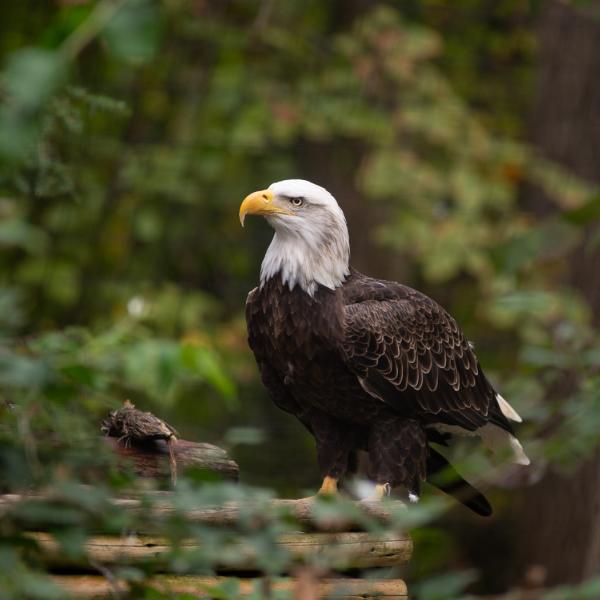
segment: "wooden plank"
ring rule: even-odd
[[[233,526],[239,522],[240,513],[259,510],[265,519],[286,513],[296,519],[303,529],[332,532],[342,532],[360,528],[362,516],[384,523],[389,522],[392,514],[405,509],[405,505],[399,501],[353,502],[357,515],[351,516],[337,512],[325,518],[315,513],[315,498],[302,499],[277,499],[258,504],[247,501],[242,503],[232,502],[218,506],[201,508],[183,512],[182,516],[189,522],[225,526]],[[156,494],[149,494],[148,498],[155,505],[150,509],[137,498],[125,498],[113,499],[114,505],[141,516],[149,526],[142,533],[151,533],[154,525],[177,513],[171,502],[172,496],[170,491]],[[2,495],[0,499],[0,516],[27,503],[60,501],[60,499],[45,495]]]
[[[293,533],[280,536],[278,544],[291,554],[292,562],[296,564],[310,564],[318,561],[338,570],[361,568],[394,566],[408,562],[412,553],[412,540],[405,535],[390,533],[376,535],[360,532],[344,533]],[[149,536],[108,537],[100,536],[89,538],[85,545],[87,558],[74,559],[64,556],[53,537],[46,533],[31,533],[31,537],[37,541],[44,561],[51,567],[87,569],[91,563],[112,564],[131,564],[151,562],[159,568],[166,566],[167,553],[172,549],[165,539]],[[227,555],[232,558],[216,567],[222,571],[246,572],[259,570],[256,553],[242,538],[228,547]],[[195,540],[183,540],[179,547],[191,551],[201,547]]]
[[[315,580],[314,597],[325,597],[347,598],[352,600],[382,598],[389,600],[406,600],[408,597],[406,583],[400,579],[383,579],[324,578]],[[99,575],[61,575],[52,577],[53,581],[74,598],[84,600],[102,600],[115,597],[115,593],[128,593],[130,589],[128,583],[120,580],[111,582]],[[149,579],[142,587],[156,590],[166,594],[187,594],[197,598],[206,598],[211,596],[210,589],[221,584],[228,579],[220,577],[177,576],[156,576]],[[298,592],[298,586],[302,584],[299,579],[287,578],[253,578],[249,579],[237,579],[241,596],[247,596],[257,589],[268,589],[274,591]]]

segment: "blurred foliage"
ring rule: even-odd
[[[2,493],[47,488],[62,498],[60,507],[38,506],[29,514],[4,517],[0,526],[0,587],[11,597],[60,598],[60,593],[48,584],[20,525],[35,523],[37,510],[57,520],[53,534],[67,552],[78,553],[89,531],[136,529],[125,514],[108,507],[108,498],[137,484],[117,471],[97,439],[100,418],[127,398],[171,421],[184,436],[226,444],[240,462],[243,480],[291,495],[316,484],[312,442],[294,421],[276,412],[260,388],[245,339],[242,309],[246,293],[254,284],[270,232],[266,227],[239,231],[236,206],[249,191],[290,176],[317,177],[317,157],[349,187],[332,190],[344,208],[344,190],[357,190],[366,210],[382,216],[370,236],[404,265],[406,282],[432,294],[459,318],[492,377],[526,420],[525,443],[540,469],[550,463],[568,469],[590,454],[596,443],[600,410],[600,345],[591,324],[592,310],[567,280],[569,253],[586,242],[592,251],[600,239],[598,190],[540,159],[521,139],[531,94],[534,10],[515,0],[487,4],[461,0],[449,9],[435,0],[359,3],[144,0],[55,1],[43,3],[5,1],[0,34],[0,456]],[[439,497],[409,510],[417,541],[432,548],[415,570],[420,598],[457,598],[478,573],[459,571],[460,539],[438,538],[429,524],[440,516]],[[171,560],[175,571],[206,573],[224,556],[233,532],[189,525],[181,515],[156,526],[163,534],[179,540],[183,531],[206,542],[206,552],[191,557],[176,549]],[[175,491],[181,510],[267,491],[208,482],[192,473]],[[264,557],[267,572],[280,573],[288,560],[274,546],[275,535],[294,524],[276,514],[265,528],[254,529],[244,520],[238,530]],[[541,217],[522,195],[525,183],[545,189],[554,202]],[[456,451],[461,468],[475,476],[491,466],[468,447]],[[592,598],[597,581],[579,590],[558,590],[547,598]],[[152,568],[146,572],[130,569],[116,575],[140,582]],[[222,589],[222,597],[236,597],[235,588]],[[77,485],[94,483],[84,496]]]

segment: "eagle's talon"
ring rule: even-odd
[[[363,501],[366,502],[377,502],[381,501],[385,497],[389,497],[391,493],[391,485],[388,483],[384,483],[382,484],[376,484],[375,488],[372,494]]]
[[[318,496],[327,495],[334,495],[338,493],[338,479],[330,476],[325,476],[322,483],[321,487],[317,493]]]

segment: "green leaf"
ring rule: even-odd
[[[477,574],[473,571],[461,571],[463,572],[449,573],[433,577],[420,584],[415,585],[415,595],[421,600],[456,600],[461,597],[466,587],[477,579]]]
[[[10,246],[19,247],[24,249],[31,253],[40,253],[46,246],[47,238],[44,232],[21,218],[15,217],[0,222],[0,246]]]
[[[52,94],[56,92],[65,80],[66,74],[66,67],[59,52],[32,47],[14,52],[8,59],[2,78],[9,104],[19,112],[37,109],[45,105]]]
[[[161,36],[161,26],[159,4],[150,0],[131,0],[124,5],[110,21],[107,25],[103,33],[109,52],[117,59],[136,64],[142,64],[152,59],[156,53]]]

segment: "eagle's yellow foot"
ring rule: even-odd
[[[321,487],[318,492],[319,495],[333,495],[337,494],[338,490],[338,479],[330,476],[325,476]]]
[[[391,487],[389,483],[385,483],[383,484],[376,484],[373,494],[366,499],[368,501],[381,501],[385,497],[389,496],[391,493]]]

